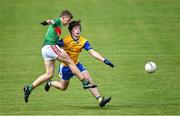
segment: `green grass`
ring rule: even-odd
[[[0,0],[0,44],[0,114],[4,115],[8,114],[25,115],[31,114],[42,115],[62,114],[66,115],[70,114],[81,115],[97,115],[140,114],[151,114],[161,115],[166,114],[171,115],[180,114],[180,51],[180,21],[180,17],[179,13],[180,9],[180,0],[74,0],[70,1],[64,0],[55,0],[51,1],[45,0]],[[90,42],[94,49],[111,60],[115,65],[114,70],[92,58],[84,51],[80,57],[81,62],[85,65],[96,83],[98,84],[100,93],[104,96],[112,96],[112,102],[103,108],[98,107],[96,100],[92,97],[88,91],[82,89],[80,82],[74,77],[68,90],[64,92],[52,89],[47,94],[43,89],[43,85],[32,92],[28,104],[24,103],[22,87],[26,84],[30,84],[40,75],[44,73],[44,67],[43,60],[41,56],[41,47],[43,42],[43,38],[47,28],[39,25],[40,22],[46,19],[56,17],[62,9],[68,9],[72,11],[74,15],[74,19],[82,19],[82,33]],[[155,61],[158,67],[157,72],[152,74],[148,74],[144,70],[145,63],[151,60]],[[68,34],[68,30],[64,28],[62,37]],[[59,80],[58,75],[55,74],[54,80]]]

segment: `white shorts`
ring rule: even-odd
[[[44,45],[42,49],[41,53],[42,51],[42,55],[44,59],[45,60],[54,60],[62,53],[61,49],[62,50],[58,45],[46,45],[45,46]]]

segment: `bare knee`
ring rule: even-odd
[[[65,86],[60,89],[63,91],[67,90],[67,88],[69,87]]]
[[[46,73],[46,79],[48,80],[52,78],[53,76],[53,74],[51,73]]]

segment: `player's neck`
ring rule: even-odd
[[[78,41],[79,40],[79,36],[75,36],[71,35],[71,37],[72,37],[74,41]]]

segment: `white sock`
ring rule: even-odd
[[[53,86],[51,84],[52,81],[49,81],[48,84],[49,86]]]

